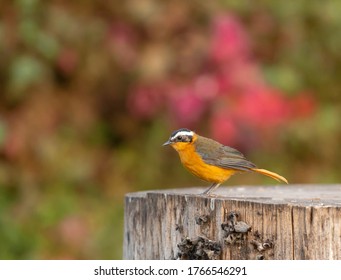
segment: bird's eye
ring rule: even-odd
[[[182,140],[182,136],[177,136],[177,140],[181,141]]]

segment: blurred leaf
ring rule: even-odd
[[[32,45],[36,42],[37,37],[40,28],[38,24],[35,20],[31,18],[27,18],[27,19],[22,20],[19,25],[19,33],[20,35],[27,44]]]
[[[55,59],[58,53],[59,49],[59,45],[55,38],[46,33],[40,32],[37,37],[36,46],[37,50],[39,50],[43,55],[45,57],[50,60]]]
[[[302,83],[299,74],[292,68],[288,66],[281,65],[277,65],[275,66],[268,66],[263,68],[266,80],[275,87],[280,89],[281,90],[286,93],[293,93],[302,90]]]
[[[44,80],[46,76],[45,66],[37,59],[32,56],[26,55],[22,55],[24,56],[19,56],[14,60],[10,66],[10,72],[9,89],[11,93],[11,98],[14,99],[20,98],[24,92],[29,87],[35,84]]]
[[[5,143],[5,139],[7,134],[5,133],[7,133],[6,126],[5,122],[0,119],[0,148],[3,147],[4,143]]]
[[[22,21],[19,26],[19,32],[25,43],[41,54],[48,59],[54,59],[58,53],[59,47],[58,43],[55,37],[52,36],[46,32],[43,31],[39,25],[34,19],[29,18]]]
[[[23,15],[31,15],[35,13],[39,4],[40,0],[17,0],[15,1],[17,6]]]
[[[340,121],[341,117],[340,112],[340,108],[335,106],[324,106],[318,115],[317,123],[321,124],[315,129],[321,130],[320,131],[321,135],[324,135],[326,133],[330,134],[330,136],[334,135],[336,132],[340,132],[341,130]]]

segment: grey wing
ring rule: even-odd
[[[248,171],[252,168],[257,167],[253,163],[247,160],[242,153],[235,149],[227,146],[220,145],[212,149],[208,152],[204,150],[198,149],[198,152],[205,163],[221,167],[221,168],[232,169],[243,171]]]

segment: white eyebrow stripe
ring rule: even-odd
[[[193,131],[188,131],[190,132],[186,131],[180,131],[178,132],[171,138],[174,139],[181,135],[182,136],[192,136],[194,135]]]

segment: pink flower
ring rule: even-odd
[[[151,86],[138,86],[133,89],[127,101],[127,106],[132,115],[139,118],[146,119],[153,117],[159,109],[163,101],[163,97],[162,92],[159,88]]]
[[[259,88],[242,95],[239,100],[238,109],[237,113],[239,118],[254,125],[262,127],[269,127],[280,124],[288,120],[289,115],[290,111],[289,107],[290,105],[288,101],[281,95],[281,93],[275,90],[267,88]]]
[[[173,88],[170,94],[170,109],[172,113],[173,117],[178,124],[182,126],[192,126],[199,121],[207,105],[203,99],[196,94],[193,87],[189,86],[180,86]]]
[[[194,78],[194,94],[198,96],[200,98],[208,101],[214,99],[218,94],[219,88],[219,84],[217,78],[213,75],[206,74],[202,74]]]
[[[107,40],[107,46],[114,56],[116,60],[123,68],[127,69],[131,69],[136,61],[138,55],[136,49],[137,45],[136,41],[136,35],[134,29],[127,24],[123,22],[118,22],[113,24],[109,30]]]
[[[241,24],[235,16],[229,15],[221,15],[216,18],[213,24],[213,32],[210,50],[209,55],[214,62],[218,63],[229,62],[243,58],[249,55],[249,44],[246,37],[245,33]]]
[[[202,122],[208,121],[211,127],[212,136],[219,141],[226,144],[246,147],[255,142],[260,130],[271,129],[278,125],[282,125],[294,118],[308,116],[315,110],[316,105],[314,100],[307,95],[301,96],[291,100],[279,91],[267,85],[258,63],[251,58],[249,42],[243,27],[238,18],[230,15],[220,15],[214,21],[212,27],[213,31],[210,47],[207,58],[209,69],[200,69],[191,77],[182,77],[180,84],[178,75],[159,81],[159,85],[144,85],[136,86],[132,91],[128,99],[128,107],[132,114],[140,118],[151,118],[158,114],[165,114],[175,122],[177,126],[183,126],[194,127]],[[124,46],[130,39],[124,26],[113,31],[115,44]],[[249,141],[249,135],[255,135],[253,141]],[[165,112],[160,111],[165,108]]]
[[[222,113],[217,113],[212,116],[210,124],[212,137],[216,140],[223,144],[233,146],[237,144],[238,140],[238,130],[236,126],[236,123],[231,116],[227,113],[221,112]]]

